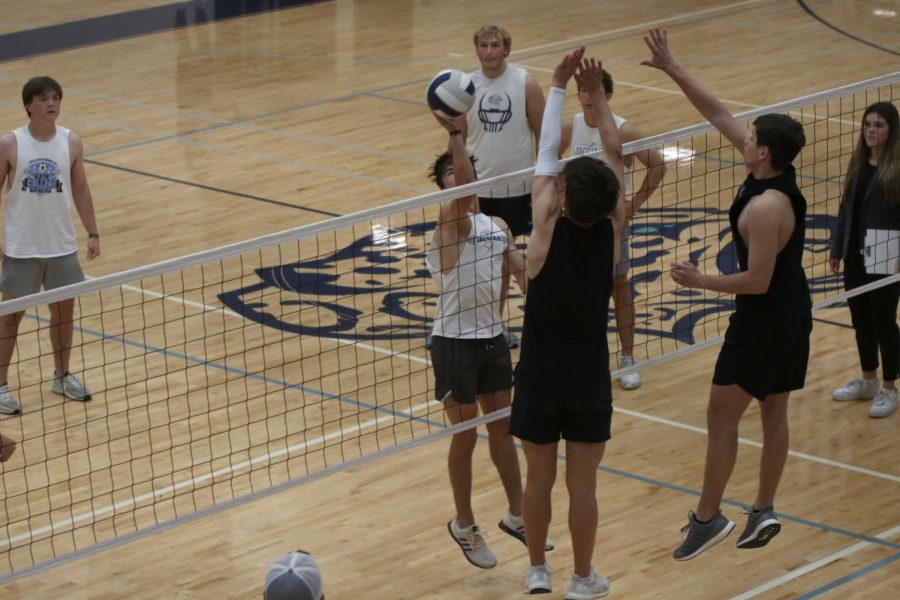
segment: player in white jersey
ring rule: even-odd
[[[509,348],[503,336],[500,302],[511,274],[524,286],[524,258],[514,247],[513,240],[503,219],[488,217],[478,211],[474,195],[445,202],[440,208],[439,219],[427,256],[427,264],[440,290],[432,333],[431,354],[435,377],[435,398],[443,402],[448,421],[454,425],[477,417],[479,406],[484,414],[508,408],[511,402],[512,368]],[[456,433],[451,440],[448,465],[457,515],[448,523],[448,530],[470,563],[482,568],[492,568],[497,562],[475,521],[471,502],[472,458],[477,441],[476,428]],[[490,453],[500,476],[509,504],[507,513],[499,523],[500,529],[525,542],[524,525],[521,518],[522,486],[517,452],[508,430],[508,417],[487,424]],[[474,167],[462,140],[461,117],[453,121],[437,119],[450,135],[450,150],[437,158],[431,169],[431,177],[442,190],[475,181]]]
[[[72,213],[76,209],[88,234],[87,257],[89,261],[100,255],[100,246],[92,199],[83,164],[83,147],[80,138],[73,132],[56,124],[63,96],[60,84],[49,77],[36,77],[26,82],[22,92],[23,103],[29,118],[29,124],[0,137],[0,190],[5,194],[3,244],[3,261],[0,283],[3,301],[85,280],[77,256],[78,248]],[[74,298],[50,304],[51,321],[49,329],[55,369],[51,390],[73,400],[85,401],[90,399],[90,391],[68,370],[73,333]],[[17,414],[21,409],[9,389],[7,376],[23,312],[0,316],[0,413]]]
[[[479,180],[533,167],[535,149],[540,136],[540,130],[545,101],[542,89],[534,77],[523,69],[507,62],[511,47],[511,37],[504,28],[487,24],[474,33],[473,40],[481,68],[471,74],[475,87],[475,102],[467,114],[463,127],[468,153],[476,158],[475,168]],[[497,186],[479,195],[479,210],[485,214],[499,217],[505,221],[514,236],[530,234],[531,228],[531,180],[518,184]],[[507,338],[513,348],[519,343],[513,335]],[[501,314],[505,307],[505,298],[501,305]]]
[[[635,363],[633,354],[635,317],[634,300],[628,276],[631,265],[630,254],[630,226],[629,221],[660,185],[666,170],[662,153],[657,148],[649,148],[624,157],[625,175],[625,210],[626,222],[620,234],[619,260],[614,271],[614,287],[613,298],[615,310],[616,327],[621,347],[619,368],[633,367]],[[578,98],[584,111],[563,125],[560,148],[560,159],[564,155],[567,148],[571,148],[571,155],[580,156],[603,149],[598,128],[598,118],[589,95],[579,89]],[[613,114],[622,144],[644,138],[643,132],[620,115]],[[632,194],[632,167],[635,156],[646,169],[645,175],[637,192]],[[621,376],[619,383],[624,390],[638,389],[641,383],[640,373],[635,370]],[[606,99],[611,100],[613,93],[613,81],[611,75],[604,69],[602,80]]]

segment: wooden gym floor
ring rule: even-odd
[[[649,26],[667,26],[676,56],[738,112],[897,71],[899,2],[684,1],[458,2],[451,7],[426,0],[335,1],[286,8],[0,62],[0,120],[7,131],[26,122],[20,101],[21,84],[35,74],[55,75],[66,91],[60,122],[77,130],[85,141],[88,172],[102,235],[103,257],[84,266],[92,278],[431,192],[424,171],[445,142],[423,103],[424,84],[440,68],[476,68],[470,33],[485,23],[500,23],[513,34],[512,61],[527,66],[545,88],[557,59],[576,45],[585,44],[617,78],[613,108],[653,135],[701,121],[664,75],[637,64],[648,55],[640,37]],[[791,400],[792,450],[776,507],[784,516],[784,532],[765,550],[737,552],[733,536],[695,561],[676,564],[669,555],[702,480],[706,399],[715,347],[646,370],[640,391],[616,393],[614,428],[599,481],[600,530],[595,565],[612,580],[612,596],[621,598],[890,597],[900,586],[900,472],[897,459],[898,418],[869,420],[865,404],[836,404],[830,390],[857,375],[858,365],[846,308],[818,312],[807,387]],[[467,564],[444,531],[453,509],[445,466],[446,439],[269,495],[94,554],[83,552],[74,560],[0,586],[3,598],[258,598],[267,566],[287,550],[303,547],[320,559],[328,598],[518,598],[527,561],[525,548],[493,527],[505,509],[503,495],[483,443],[476,452],[474,508],[501,563],[489,572]],[[47,0],[37,12],[32,1],[6,0],[0,37],[168,4],[164,0],[118,2]],[[761,435],[755,406],[745,416],[739,457],[723,509],[743,527],[738,502],[753,501]],[[558,591],[572,570],[564,489],[558,485],[551,534],[559,547],[551,556]],[[24,427],[27,415],[0,420],[4,433]],[[185,23],[199,21],[196,3],[186,3]],[[208,2],[207,15],[221,3]]]

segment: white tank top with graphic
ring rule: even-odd
[[[15,258],[50,257],[67,255],[78,251],[76,234],[72,214],[74,205],[71,186],[69,139],[70,130],[56,125],[56,133],[52,140],[44,141],[36,140],[25,126],[13,131],[17,145],[16,172],[11,174],[12,188],[6,190],[4,208],[4,229],[3,250],[6,255]]]
[[[599,130],[595,127],[590,127],[585,123],[583,113],[579,113],[574,118],[571,143],[571,156],[579,156],[602,149],[602,143],[600,139]],[[624,172],[625,194],[626,198],[630,198],[632,191],[632,185],[631,168],[625,165]],[[621,126],[627,121],[623,117],[613,114],[614,119],[617,129],[621,129]]]
[[[507,234],[489,217],[481,213],[469,214],[472,225],[470,234],[466,240],[456,266],[443,274],[440,270],[440,252],[433,237],[427,256],[426,261],[434,279],[441,291],[438,301],[432,331],[433,335],[461,339],[490,339],[501,334],[503,325],[500,313],[500,299],[503,280],[503,261],[508,242]]]
[[[525,86],[527,71],[509,63],[503,74],[495,79],[487,78],[481,69],[470,74],[475,85],[475,102],[467,114],[467,151],[476,158],[475,169],[480,180],[532,167],[534,158],[534,135],[529,124],[526,111]],[[525,181],[505,184],[479,194],[484,197],[501,197],[520,196],[531,192],[531,178]]]

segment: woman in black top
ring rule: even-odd
[[[897,108],[889,102],[877,102],[866,109],[858,142],[851,159],[845,179],[845,189],[831,242],[830,265],[834,273],[840,273],[840,262],[844,261],[844,286],[847,291],[891,275],[867,273],[863,253],[866,246],[866,232],[874,229],[900,232],[900,119]],[[834,391],[834,400],[872,399],[869,415],[876,418],[887,417],[897,409],[898,402],[895,384],[900,368],[900,332],[896,322],[900,281],[848,299],[863,376]],[[883,381],[878,382],[879,350],[881,357]]]

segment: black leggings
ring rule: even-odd
[[[879,363],[879,348],[883,365],[883,379],[887,381],[896,380],[900,369],[900,331],[897,324],[897,309],[900,296],[900,281],[848,299],[862,369],[864,372],[877,370]],[[859,253],[851,251],[845,264],[844,279],[845,290],[850,290],[883,278],[887,275],[871,275],[866,273],[862,257]]]

